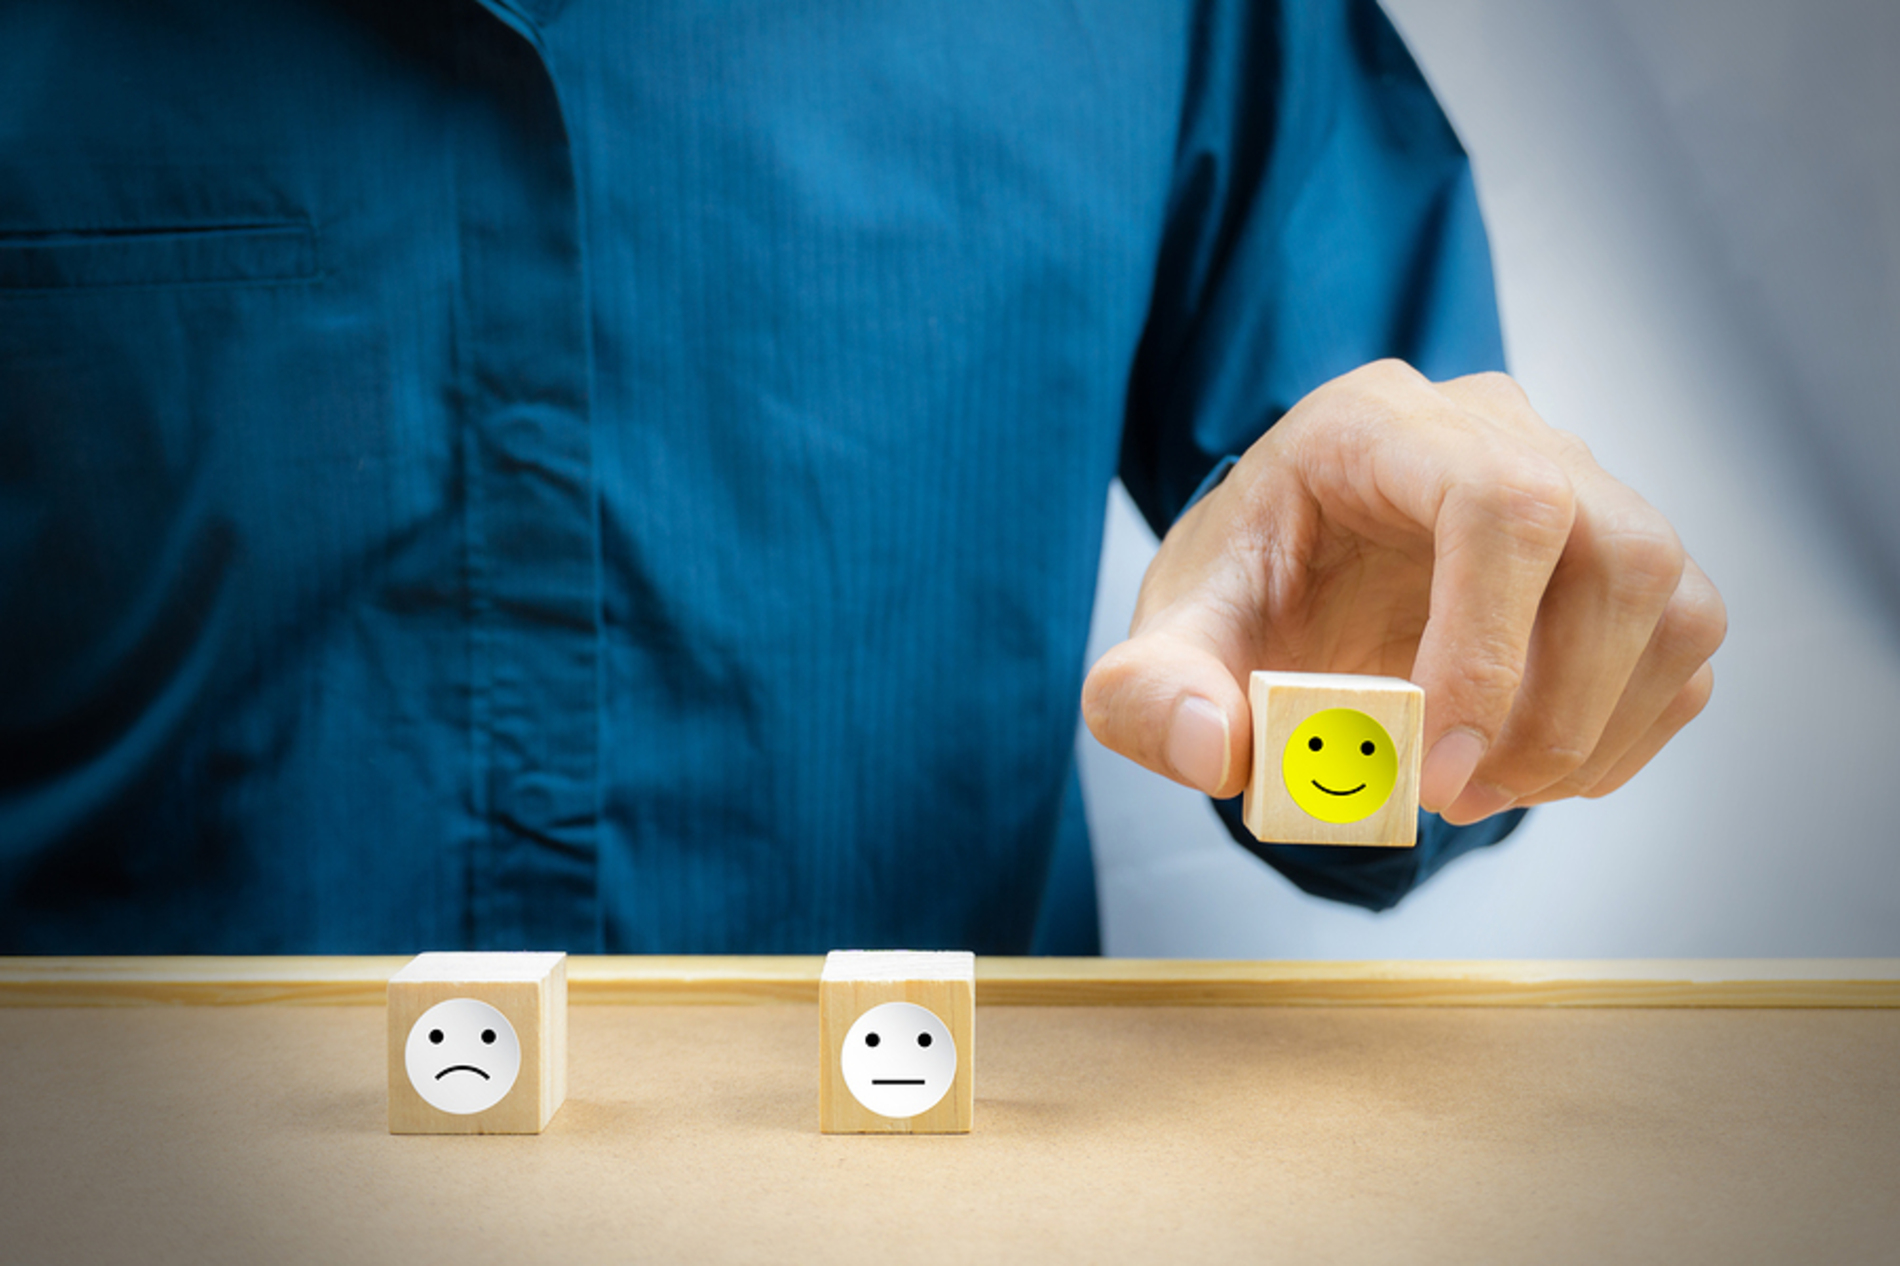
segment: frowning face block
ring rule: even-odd
[[[388,986],[389,1126],[391,1133],[539,1133],[566,1097],[566,956],[558,953],[431,953],[418,956],[393,976]]]
[[[966,1133],[972,1127],[974,956],[966,952],[835,951],[827,957],[821,983],[820,1012],[822,1055],[819,1122],[823,1133]]]
[[[1254,836],[1268,842],[1355,845],[1414,846],[1416,838],[1423,707],[1423,690],[1404,679],[1372,676],[1254,672],[1249,683],[1253,720],[1253,764],[1243,803],[1243,819]]]

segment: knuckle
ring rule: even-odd
[[[1569,477],[1553,459],[1527,449],[1515,452],[1493,454],[1484,464],[1473,496],[1476,506],[1487,516],[1508,525],[1516,534],[1560,544],[1567,538],[1577,515],[1576,491]]]
[[[1502,371],[1485,371],[1461,378],[1457,381],[1475,396],[1513,410],[1530,410],[1530,401],[1527,393],[1514,377]]]
[[[1496,653],[1474,657],[1460,666],[1461,692],[1472,705],[1463,711],[1474,717],[1474,728],[1478,728],[1487,740],[1495,739],[1522,683],[1525,669],[1523,663],[1514,657]],[[1484,717],[1498,718],[1493,724],[1484,725]]]
[[[1728,628],[1727,606],[1712,586],[1700,578],[1686,575],[1676,589],[1663,616],[1657,638],[1665,653],[1683,661],[1701,663],[1712,657],[1725,640]]]
[[[1588,444],[1581,436],[1574,432],[1553,427],[1550,433],[1554,444],[1561,452],[1575,460],[1597,466],[1595,456]]]
[[[1573,798],[1587,798],[1595,780],[1580,768],[1534,792],[1534,798],[1541,803]]]
[[[1676,592],[1684,573],[1687,557],[1676,534],[1658,514],[1643,515],[1643,521],[1623,526],[1606,534],[1602,544],[1603,560],[1616,590],[1646,601],[1667,599]]]
[[[1705,660],[1714,655],[1726,639],[1729,623],[1726,606],[1712,588],[1702,590],[1702,596],[1687,603],[1687,634],[1699,655]]]
[[[1403,421],[1408,415],[1401,402],[1425,380],[1403,360],[1388,358],[1363,365],[1325,383],[1313,393],[1314,397],[1323,399],[1332,411],[1359,418]]]
[[[1706,664],[1684,685],[1675,703],[1675,709],[1680,719],[1679,724],[1686,724],[1697,716],[1706,708],[1712,697],[1713,689],[1713,673]]]
[[[1531,721],[1514,738],[1510,755],[1501,765],[1498,780],[1507,787],[1528,795],[1564,783],[1579,774],[1589,760],[1591,749],[1577,745],[1572,736],[1556,733],[1550,724]]]
[[[1369,363],[1352,372],[1347,378],[1362,381],[1366,384],[1385,389],[1413,387],[1425,381],[1420,373],[1406,361],[1395,357],[1387,357]]]

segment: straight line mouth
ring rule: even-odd
[[[880,1086],[887,1085],[912,1085],[921,1086],[925,1084],[924,1079],[873,1079],[871,1084]]]
[[[1328,795],[1343,797],[1355,794],[1360,791],[1365,789],[1366,784],[1362,783],[1348,791],[1336,791],[1326,787],[1312,779],[1312,785]]]
[[[473,1065],[462,1064],[448,1067],[437,1073],[434,1079],[439,1080],[452,1072],[461,1071],[471,1072],[480,1076],[485,1080],[491,1080],[490,1075],[485,1071]]]

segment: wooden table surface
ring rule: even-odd
[[[569,1100],[543,1136],[392,1137],[385,1131],[382,983],[401,959],[0,961],[0,1262],[777,1262],[876,1263],[985,1261],[1878,1262],[1900,1257],[1900,963],[1237,964],[979,960],[975,1133],[961,1137],[842,1137],[817,1134],[817,959],[574,959]]]

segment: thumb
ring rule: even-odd
[[[1251,761],[1250,711],[1246,694],[1221,657],[1212,648],[1171,628],[1137,635],[1111,649],[1092,667],[1083,687],[1083,713],[1090,730],[1103,745],[1156,772],[1217,798],[1226,799],[1243,791]]]

